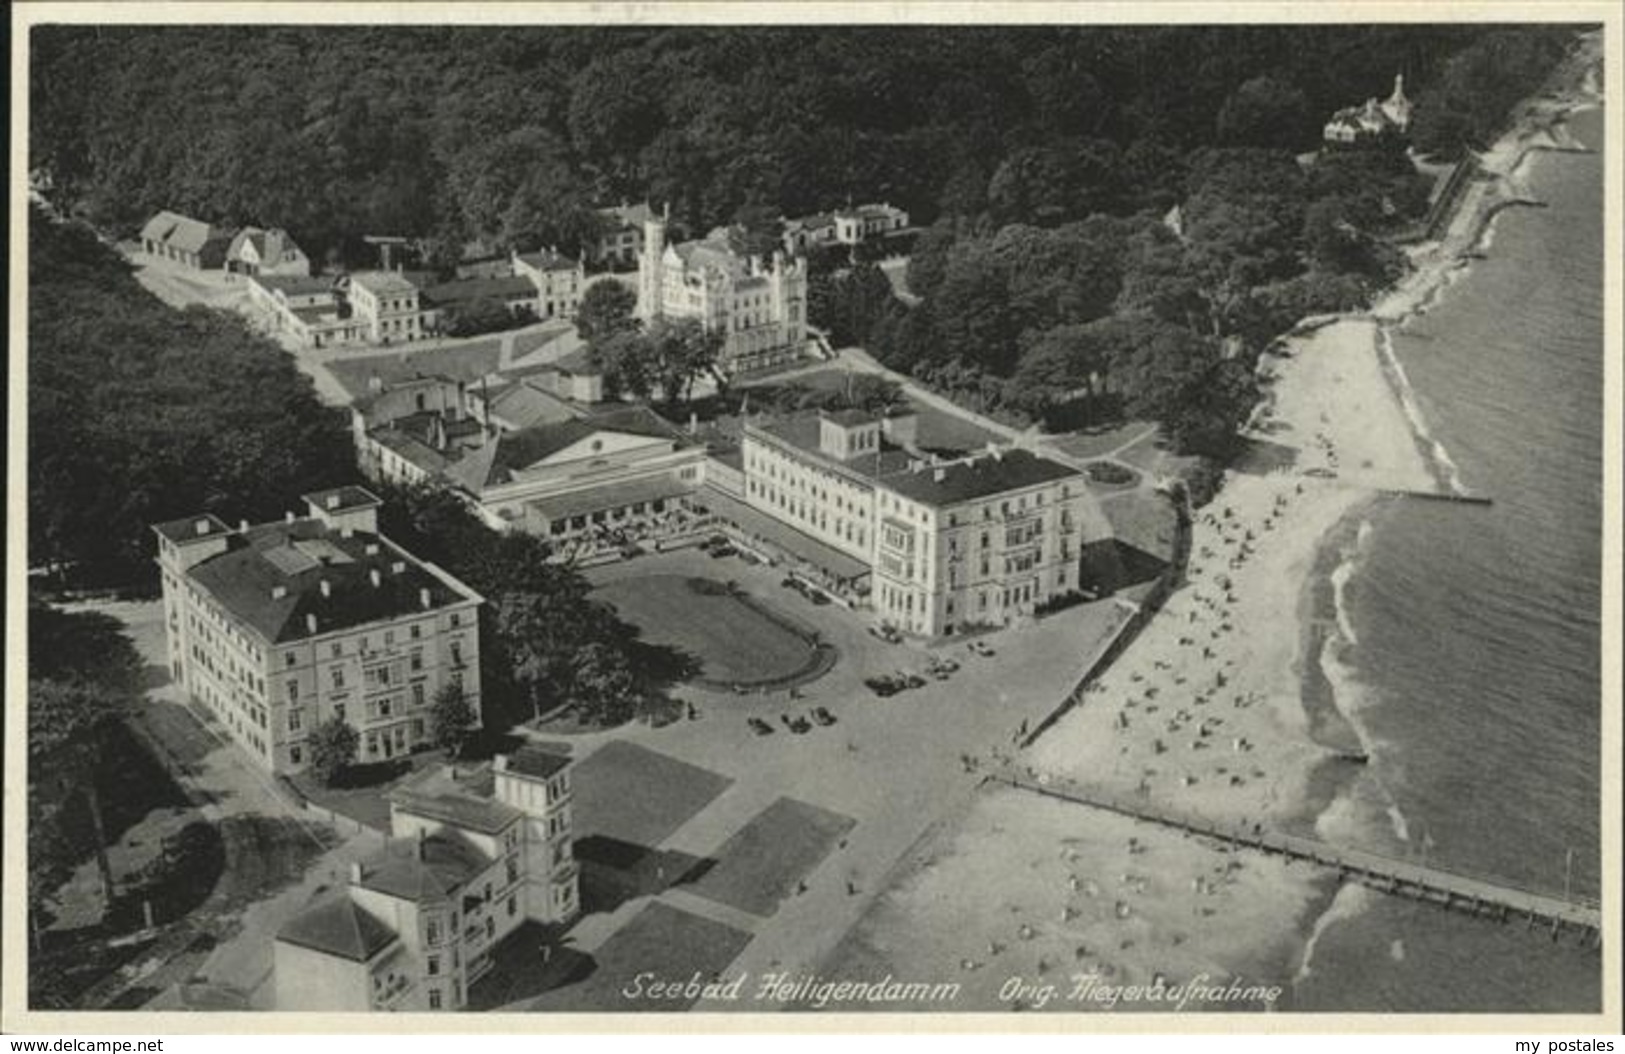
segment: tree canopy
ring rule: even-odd
[[[54,26],[33,30],[29,167],[47,173],[62,204],[121,236],[164,207],[222,223],[286,226],[316,258],[364,256],[363,233],[577,249],[596,229],[589,206],[623,200],[669,201],[675,218],[700,231],[731,222],[755,205],[771,212],[743,224],[761,232],[769,219],[832,208],[850,199],[893,201],[924,223],[992,208],[1001,221],[1052,225],[1098,212],[1168,207],[1166,172],[1178,154],[1214,143],[1312,150],[1324,116],[1379,92],[1402,70],[1417,99],[1419,129],[1464,127],[1475,136],[1527,88],[1488,74],[1537,64],[1555,31],[1473,25],[613,27]],[[1452,55],[1478,43],[1483,49],[1451,65],[1436,93],[1428,94]]]
[[[353,480],[355,459],[342,415],[319,404],[311,384],[279,346],[255,334],[237,317],[200,307],[176,312],[139,287],[119,258],[82,227],[51,221],[36,211],[29,226],[29,561],[36,565],[76,564],[85,575],[128,576],[134,567],[145,577],[152,547],[149,525],[202,512],[215,512],[230,522],[278,518],[293,495]]]

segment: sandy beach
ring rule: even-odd
[[[1479,160],[1488,178],[1471,183],[1441,240],[1412,249],[1412,273],[1368,312],[1288,337],[1259,367],[1265,395],[1248,426],[1252,449],[1228,475],[1218,496],[1196,514],[1187,579],[1126,652],[1067,714],[1014,762],[1055,786],[1066,783],[1230,824],[1300,831],[1339,841],[1345,826],[1313,796],[1315,775],[1361,749],[1353,730],[1333,712],[1311,722],[1305,667],[1318,661],[1311,582],[1327,538],[1382,491],[1460,491],[1447,455],[1434,445],[1386,332],[1420,310],[1484,247],[1494,214],[1525,195],[1518,174],[1531,149],[1577,149],[1562,127],[1562,116],[1594,103],[1596,39],[1586,44],[1544,97],[1524,105],[1512,130]],[[1101,993],[1120,985],[1158,985],[1179,999],[1181,985],[1235,981],[1279,987],[1288,1006],[1310,919],[1356,909],[1366,890],[1346,888],[1332,905],[1332,881],[1323,873],[1023,790],[989,787],[960,822],[912,853],[909,866],[822,968],[829,975],[873,972],[958,981],[964,1010],[1180,1010],[1165,997],[1108,1003]],[[1183,1009],[1258,1009],[1233,989],[1224,997],[1185,999]]]
[[[1347,318],[1289,342],[1286,356],[1269,361],[1269,395],[1251,425],[1256,446],[1194,523],[1188,581],[1075,708],[1018,760],[1057,784],[1065,781],[1223,822],[1276,828],[1304,824],[1309,775],[1336,751],[1311,737],[1301,686],[1305,587],[1323,537],[1378,488],[1437,490],[1385,371],[1376,322]],[[900,974],[940,972],[942,963],[958,963],[968,1008],[985,1009],[1021,1002],[1037,1010],[1038,995],[1014,996],[1010,977],[1061,979],[1097,975],[1113,984],[1182,985],[1203,975],[1279,985],[1303,918],[1326,899],[1317,872],[1015,789],[985,794],[945,843],[921,848],[910,874],[894,887],[848,941],[842,971],[877,956]],[[1102,1003],[1053,998],[1042,1010],[1102,1009]],[[966,916],[965,898],[986,906]],[[1173,1009],[1147,1001],[1139,1009]]]

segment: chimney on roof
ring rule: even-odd
[[[383,383],[382,378],[376,373],[369,375],[368,384],[368,389],[372,392],[377,393],[383,391]]]
[[[372,568],[369,572],[369,577],[372,585],[376,588],[381,586],[381,572],[376,568]]]
[[[209,534],[211,530],[211,522],[206,518],[199,518],[195,524],[195,531],[198,536],[205,536]]]
[[[245,519],[240,519],[239,524],[239,532],[246,534],[249,529],[249,522]]]
[[[306,620],[306,626],[309,634],[314,635],[318,632],[318,619],[315,613],[307,613]]]
[[[933,478],[935,482],[940,483],[945,481],[947,473],[947,468],[938,465],[933,472]]]
[[[342,538],[349,539],[353,537],[354,530],[352,524],[346,523],[341,526],[340,533]]]
[[[334,510],[338,508],[340,503],[340,495],[337,493],[330,493],[325,498],[325,507],[329,510]]]
[[[690,435],[696,434],[698,425],[697,418],[697,413],[691,410],[689,421],[688,430]]]
[[[405,569],[405,565],[404,561],[392,561],[390,568],[391,574],[397,575],[403,573]]]
[[[285,585],[279,584],[273,586],[271,590],[271,596],[273,600],[279,600],[285,598],[287,594],[287,589]]]
[[[295,521],[295,514],[292,510],[288,510],[285,515],[286,523],[291,524]]]
[[[431,607],[431,599],[430,590],[426,587],[420,589],[419,599],[421,607],[426,610]]]
[[[349,874],[351,884],[359,884],[362,880],[364,875],[362,863],[358,861],[350,863]]]
[[[332,586],[329,580],[324,578],[320,580],[320,587],[321,593],[324,598],[330,598],[332,594]]]
[[[375,543],[367,543],[365,547],[365,555],[370,556],[376,556],[379,552],[379,546]]]

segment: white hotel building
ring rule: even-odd
[[[914,442],[915,419],[912,413],[883,418],[853,410],[837,412],[806,412],[747,423],[743,434],[745,503],[870,569],[870,598],[877,620],[903,631],[928,636],[947,635],[976,625],[1002,625],[1032,613],[1046,600],[1088,588],[1080,579],[1084,545],[1111,537],[1110,528],[1080,471],[1021,449],[997,449],[944,462],[918,450]]]
[[[233,530],[212,514],[156,525],[170,670],[178,685],[211,712],[254,764],[276,773],[300,772],[309,762],[307,737],[321,723],[338,716],[358,731],[358,761],[365,763],[401,756],[429,742],[427,712],[436,692],[447,684],[458,684],[478,715],[481,703],[477,616],[482,597],[449,574],[404,552],[376,532],[377,498],[363,488],[351,486],[305,495],[309,515]]]

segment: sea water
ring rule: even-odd
[[[1569,130],[1598,154],[1535,152],[1526,160],[1529,189],[1550,207],[1508,209],[1497,218],[1478,259],[1420,315],[1387,332],[1391,352],[1426,426],[1440,479],[1493,498],[1492,506],[1387,499],[1368,507],[1335,538],[1330,588],[1338,630],[1316,657],[1372,759],[1328,811],[1339,815],[1339,833],[1373,849],[1542,891],[1600,895],[1600,594],[1603,391],[1603,112],[1595,109],[1572,117]],[[1312,928],[1314,941],[1289,1000],[1298,1010],[1583,1012],[1600,1010],[1600,953],[1515,920],[1504,924],[1380,894],[1343,896]]]

